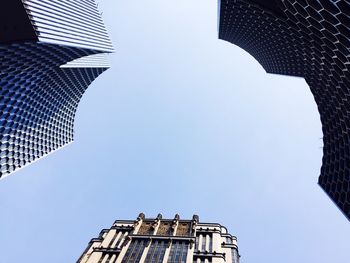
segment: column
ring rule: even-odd
[[[163,262],[161,263],[167,263],[168,261],[169,256],[171,247],[172,241],[169,241],[168,247],[166,248],[165,253],[163,260]]]
[[[121,237],[123,233],[120,231],[117,235],[114,241],[111,245],[111,246],[109,247],[114,248]]]
[[[101,245],[101,247],[107,248],[109,244],[113,238],[116,233],[116,231],[117,230],[114,229],[110,230],[106,237],[103,241]]]
[[[123,247],[116,261],[116,263],[121,263],[124,256],[130,245],[132,241],[131,239],[130,239],[127,244]],[[122,242],[124,242],[123,240],[118,247],[121,246],[122,246]],[[128,238],[127,236],[126,238]]]
[[[87,261],[87,263],[97,263],[100,259],[102,256],[102,252],[93,252],[92,254]]]
[[[147,256],[149,250],[151,246],[152,240],[149,240],[147,246],[146,246],[140,259],[140,262],[138,263],[143,263],[145,260]]]

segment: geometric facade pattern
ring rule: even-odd
[[[73,131],[74,117],[81,97],[92,81],[109,67],[104,54],[114,51],[105,30],[95,2],[91,0],[69,1],[52,1],[6,0],[12,13],[8,16],[2,16],[0,22],[6,30],[0,33],[0,66],[0,178],[32,162],[73,141]],[[16,17],[15,21],[11,17]],[[21,30],[16,30],[20,26]]]
[[[174,219],[163,219],[161,213],[155,218],[146,218],[142,212],[136,220],[119,220],[115,221],[111,228],[102,230],[98,238],[92,239],[84,252],[76,263],[225,263],[239,263],[240,259],[237,244],[237,238],[228,233],[227,229],[219,224],[215,223],[201,223],[196,215],[190,220],[180,219],[179,215],[175,215]]]
[[[221,0],[219,4],[220,13],[219,32],[219,38],[230,42],[242,48],[251,54],[264,68],[269,73],[303,77],[309,85],[317,104],[321,119],[323,132],[324,153],[319,184],[349,219],[350,215],[350,2],[342,0]]]

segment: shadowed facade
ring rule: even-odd
[[[251,54],[263,67],[269,73],[280,74],[305,78],[315,98],[321,118],[323,133],[324,153],[319,184],[349,219],[350,215],[350,58],[350,5],[348,1],[312,0],[220,0],[219,5],[220,12],[219,33],[219,38],[230,42],[242,48]]]
[[[75,113],[82,95],[91,83],[95,79],[109,67],[105,54],[112,52],[113,48],[103,24],[95,2],[91,0],[70,1],[46,0],[39,1],[31,0],[5,0],[4,7],[0,12],[0,139],[0,178],[56,150],[73,141],[73,127]]]

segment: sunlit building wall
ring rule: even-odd
[[[102,230],[98,238],[92,239],[77,263],[187,263],[239,263],[239,254],[237,244],[237,238],[228,233],[225,227],[216,223],[201,223],[198,216],[193,216],[192,220],[183,220],[177,215],[172,219],[163,219],[160,214],[155,218],[147,218],[141,213],[136,220],[117,220],[110,229],[106,229]]]

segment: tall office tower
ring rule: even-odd
[[[140,214],[136,220],[117,220],[110,229],[102,230],[99,237],[91,240],[87,248],[77,263],[225,263],[239,263],[239,256],[236,237],[230,235],[225,227],[216,223],[200,223],[197,215],[193,216],[192,220],[183,220],[177,215],[172,219],[162,219],[161,214],[154,218],[145,218],[145,214]]]
[[[113,48],[94,0],[3,0],[0,9],[0,178],[64,146],[73,141],[73,125],[75,113],[80,99],[90,83],[109,67],[105,54],[112,52]]]
[[[269,73],[281,74],[305,78],[312,91],[320,113],[324,136],[324,153],[319,184],[349,219],[350,215],[350,2],[342,0],[220,0],[219,5],[219,38],[237,45],[251,54],[263,67]]]

